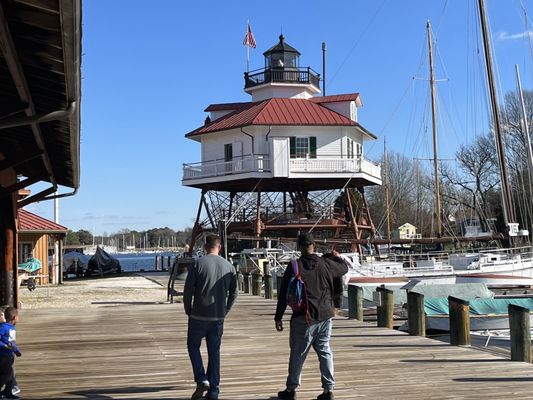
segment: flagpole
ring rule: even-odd
[[[247,67],[246,72],[249,72],[249,52],[250,46],[248,45],[246,45],[247,55]],[[249,27],[249,18],[247,21],[247,24],[246,31],[248,35]]]

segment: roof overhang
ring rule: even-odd
[[[3,190],[16,190],[40,181],[50,182],[53,187],[39,194],[41,201],[55,191],[58,185],[78,189],[80,181],[80,110],[81,88],[81,0],[1,0],[0,5],[0,86],[2,94],[0,98],[0,153],[4,158],[0,163],[0,169],[12,168],[17,174],[24,177],[20,184]]]

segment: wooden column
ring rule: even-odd
[[[259,238],[261,234],[262,229],[261,228],[261,216],[260,212],[261,200],[261,193],[259,190],[257,193],[256,214],[256,218],[254,231],[255,235],[258,239],[256,241],[255,248],[259,248],[260,243]]]
[[[58,237],[58,253],[57,257],[58,263],[58,284],[63,284],[63,247],[64,237]]]
[[[251,274],[252,278],[252,295],[260,296],[261,294],[262,278],[261,274],[257,273]]]
[[[450,339],[450,344],[455,345],[466,346],[470,346],[470,321],[469,302],[464,300],[450,296],[448,297],[449,309]]]
[[[18,290],[16,269],[17,259],[16,212],[16,205],[12,194],[4,194],[0,199],[0,302],[4,305],[17,306],[17,290]]]
[[[381,305],[377,307],[377,327],[386,327],[392,329],[393,327],[393,310],[394,306],[393,291],[389,289],[382,287],[378,287],[377,290],[380,293]]]
[[[265,285],[264,290],[264,295],[265,299],[272,299],[274,298],[273,293],[273,284],[272,275],[268,274],[267,274],[265,275],[264,276],[264,281]]]
[[[356,319],[363,322],[363,291],[361,287],[354,285],[348,285],[348,303],[349,319]]]
[[[244,280],[243,275],[240,271],[236,271],[236,276],[238,291],[243,291]]]
[[[531,348],[530,325],[530,310],[526,308],[511,304],[508,307],[511,347],[511,360],[531,363]]]
[[[249,294],[250,293],[252,284],[251,283],[251,275],[247,272],[246,271],[243,275],[244,289],[243,288],[244,292],[245,293]]]
[[[425,336],[425,323],[424,300],[424,295],[419,293],[409,291],[407,294],[408,322],[409,326],[409,334],[417,336]]]

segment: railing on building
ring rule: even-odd
[[[263,69],[247,72],[244,73],[245,83],[245,88],[249,88],[272,82],[297,83],[311,84],[319,88],[320,75],[310,68],[275,68],[269,67]]]
[[[247,156],[238,157],[229,161],[221,160],[215,160],[204,162],[185,164],[183,166],[183,180],[203,178],[245,173],[252,172],[270,172],[270,158],[266,155],[249,155]]]
[[[381,179],[381,166],[369,160],[362,156],[354,158],[320,157],[316,158],[294,159],[290,159],[289,166],[291,173],[305,172],[320,173],[334,172],[345,173],[355,173],[359,172],[366,173],[371,176]]]
[[[229,161],[221,160],[215,160],[183,165],[183,180],[205,178],[254,172],[256,173],[271,172],[271,163],[269,155],[258,155],[256,154],[239,157]],[[374,178],[381,179],[381,166],[361,156],[354,158],[327,157],[309,158],[295,158],[289,160],[289,170],[291,174],[306,173],[365,173]]]

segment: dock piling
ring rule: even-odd
[[[252,295],[260,296],[261,294],[262,278],[261,274],[257,273],[253,273],[255,274],[252,274]]]
[[[272,275],[268,274],[264,275],[264,295],[265,299],[273,299],[273,284]]]
[[[348,285],[348,315],[349,319],[356,319],[363,322],[363,292],[361,287],[354,285]]]
[[[243,283],[244,283],[243,287],[244,293],[249,294],[251,290],[251,277],[250,273],[246,272],[244,273],[243,274]]]
[[[530,310],[526,308],[511,304],[508,307],[511,347],[511,361],[519,361],[531,363],[531,349],[530,326]]]
[[[425,336],[425,323],[424,300],[424,295],[416,292],[409,291],[407,294],[408,322],[409,328],[409,334],[415,336]]]
[[[392,330],[393,326],[393,308],[394,306],[393,291],[384,287],[378,287],[377,290],[380,294],[381,301],[381,305],[377,307],[377,327],[386,327]]]
[[[452,296],[448,297],[449,308],[450,342],[451,345],[466,346],[470,346],[470,319],[469,302]]]

